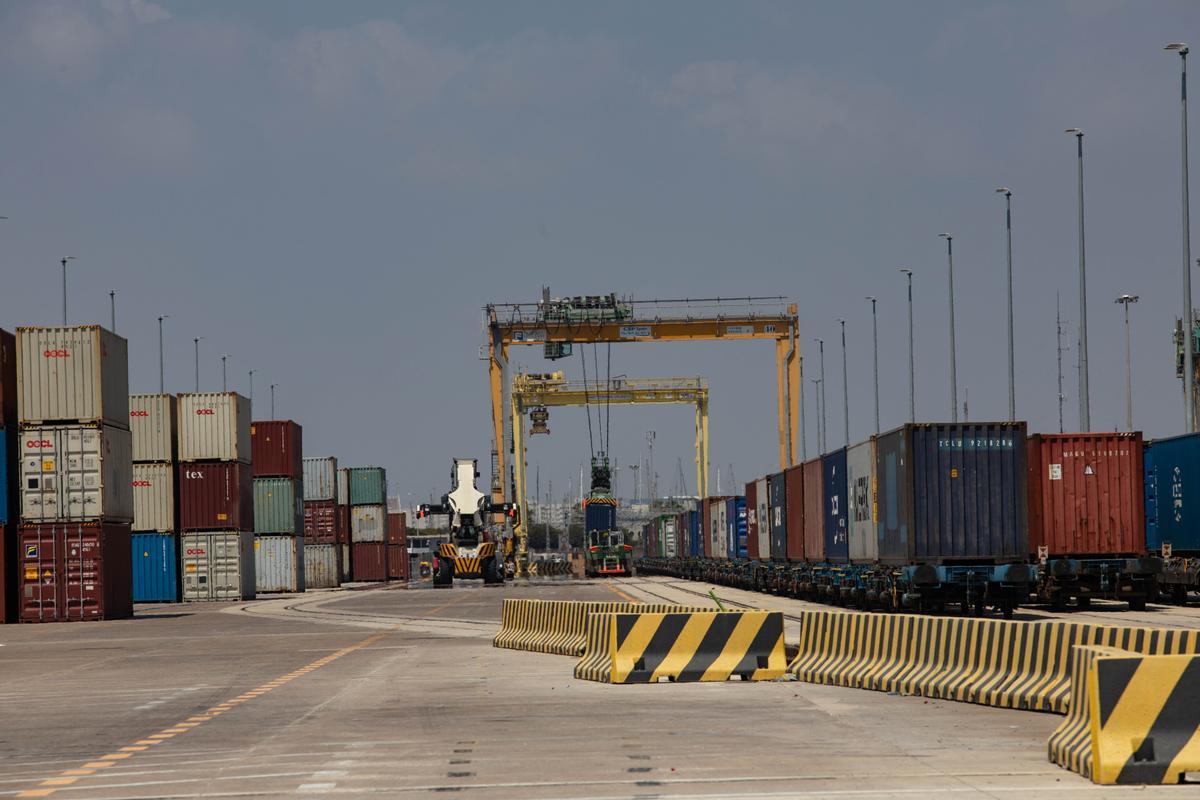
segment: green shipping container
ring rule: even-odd
[[[365,505],[386,505],[386,496],[387,492],[385,470],[378,467],[358,467],[348,469],[350,505],[354,506]]]
[[[303,535],[303,500],[302,481],[289,478],[255,478],[253,482],[254,510],[254,533],[259,534],[276,534]]]

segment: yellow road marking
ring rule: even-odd
[[[42,781],[40,785],[45,786],[60,786],[69,785],[74,783],[79,779],[76,777],[62,777],[58,778],[49,779]]]
[[[612,583],[605,583],[604,586],[626,601],[635,603],[640,602],[630,595],[618,589]]]
[[[27,790],[15,795],[19,798],[34,797],[45,797],[54,793],[55,789],[38,789],[34,790]]]
[[[148,747],[144,745],[132,745],[128,746],[120,747],[121,751],[129,751],[133,752],[146,750]]]
[[[104,760],[117,760],[129,758],[133,754],[127,753],[110,753],[112,754],[107,754],[101,757]]]
[[[83,765],[84,768],[88,768],[95,769],[108,767],[113,765],[116,762],[108,761],[95,761],[91,762],[88,762]]]
[[[88,775],[96,773],[94,769],[84,769],[80,768],[76,769],[65,770],[63,774],[66,775]]]

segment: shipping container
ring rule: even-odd
[[[387,522],[386,535],[388,544],[397,545],[406,545],[407,539],[406,513],[402,512],[396,513],[390,511],[387,515]]]
[[[1152,552],[1161,553],[1165,545],[1173,556],[1200,557],[1200,514],[1192,520],[1191,509],[1195,507],[1200,511],[1200,434],[1189,434],[1175,437],[1154,440],[1144,446],[1145,511],[1147,547]]]
[[[387,557],[388,561],[389,577],[392,580],[404,581],[408,580],[409,570],[409,557],[407,547],[401,544],[387,544],[388,553]]]
[[[747,558],[747,524],[746,501],[744,497],[735,497],[726,501],[725,520],[726,524],[728,553],[730,558]]]
[[[659,517],[660,528],[659,536],[661,551],[659,555],[663,557],[673,558],[678,556],[680,552],[678,541],[679,534],[674,517],[663,515]]]
[[[17,329],[16,344],[18,353],[17,374],[20,422],[24,425],[44,425],[56,423],[104,423],[120,428],[127,428],[129,420],[128,364],[127,343],[125,339],[96,325],[71,327],[21,327]]]
[[[1025,423],[959,423],[911,424],[877,437],[876,456],[879,558],[883,563],[1010,563],[1028,559],[1026,444]]]
[[[768,479],[764,477],[757,480],[755,492],[756,506],[756,515],[758,523],[757,543],[758,549],[758,558],[763,561],[772,559],[770,536],[770,511]]]
[[[303,459],[304,500],[309,501],[337,501],[338,470],[336,457],[313,457]]]
[[[350,493],[349,468],[337,468],[337,494],[336,499],[339,506],[350,506]]]
[[[124,427],[94,424],[70,424],[22,429],[19,436],[21,459],[21,516],[24,523],[97,520],[131,522],[133,518],[131,435]]]
[[[373,505],[386,506],[386,498],[387,492],[385,470],[379,467],[357,467],[349,469],[348,475],[349,493],[349,505],[354,506],[369,506]]]
[[[233,392],[189,393],[178,395],[178,459],[182,462],[221,461],[250,463],[252,454],[250,431],[251,423],[251,405],[249,399]]]
[[[339,504],[337,507],[337,542],[347,545],[351,543],[351,519],[350,506]]]
[[[384,542],[386,529],[386,507],[382,505],[351,506],[351,529],[350,538],[352,543],[369,542]]]
[[[306,542],[303,549],[304,555],[304,569],[306,590],[334,588],[340,585],[342,572],[341,563],[341,546],[334,544],[312,544]]]
[[[286,478],[253,478],[254,511],[254,530],[256,534],[284,534],[302,537],[304,530],[304,513],[301,480]]]
[[[767,479],[770,521],[770,551],[773,560],[781,561],[786,560],[786,546],[787,540],[786,519],[786,510],[788,501],[786,495],[786,476],[784,472],[769,475]]]
[[[11,332],[0,329],[0,428],[16,429],[19,424],[17,394],[17,355],[15,337]]]
[[[752,559],[759,559],[758,534],[757,487],[757,481],[752,481],[745,484],[746,519],[747,527],[747,558]]]
[[[180,529],[184,531],[225,530],[254,531],[253,489],[250,466],[238,462],[183,463],[177,467],[179,478],[179,515]]]
[[[824,455],[822,459],[824,498],[824,560],[833,563],[845,563],[848,559],[847,481],[846,474],[846,448],[841,448]]]
[[[870,563],[878,560],[878,537],[876,527],[876,479],[875,475],[876,459],[874,438],[848,448],[846,458],[847,498],[849,523],[848,528],[848,553],[850,561],[858,563]]]
[[[342,571],[342,581],[345,582],[354,580],[352,568],[352,546],[348,542],[338,545],[341,551],[342,557],[341,567]]]
[[[154,532],[169,533],[178,531],[178,521],[176,515],[176,467],[168,463],[136,463],[132,465],[133,523],[133,530],[142,533]]]
[[[10,513],[14,522],[17,515],[15,490],[19,482],[15,468],[16,442],[11,430],[0,426],[0,526],[4,525],[10,521]]]
[[[302,427],[296,422],[290,420],[252,421],[250,432],[253,473],[255,477],[276,477],[291,478],[301,482],[304,478],[303,455],[303,438]]]
[[[305,545],[302,537],[282,535],[256,535],[254,541],[256,593],[305,592]]]
[[[0,624],[17,622],[18,612],[17,541],[17,528],[15,524],[0,524]]]
[[[699,557],[703,555],[703,538],[701,524],[703,514],[697,509],[693,509],[687,512],[687,536],[689,544],[689,552],[691,556]]]
[[[180,535],[182,599],[186,601],[250,600],[255,598],[256,585],[253,531],[227,531],[187,532]]]
[[[81,523],[54,523],[22,526],[18,533],[20,622],[121,619],[132,615],[131,534],[128,524],[85,522]]]
[[[333,500],[304,501],[304,537],[307,544],[335,544],[339,542],[338,536],[337,507]]]
[[[1036,434],[1029,437],[1027,458],[1029,510],[1028,521],[1029,552],[1036,557],[1050,556],[1142,555],[1146,552],[1142,436],[1140,432],[1124,433]]]
[[[135,603],[159,602],[168,603],[178,602],[180,597],[178,541],[176,534],[152,532],[132,533],[131,547],[132,555],[132,598]]]
[[[714,557],[719,558],[732,558],[734,554],[729,552],[727,526],[727,497],[713,500],[713,517],[714,521],[712,534],[714,541]]]
[[[823,459],[818,456],[802,464],[804,491],[803,547],[799,557],[810,563],[821,563],[825,561],[825,507],[824,466]],[[796,554],[789,550],[789,558],[796,558]]]
[[[795,465],[785,470],[785,489],[787,501],[785,522],[786,532],[785,552],[777,556],[777,560],[800,561],[804,560],[804,519],[806,498],[804,480],[804,471],[802,465]]]
[[[357,582],[382,582],[388,579],[387,545],[381,540],[373,542],[354,542],[351,546],[352,552],[353,580]]]
[[[177,437],[177,402],[175,396],[170,394],[138,394],[129,396],[129,426],[132,436],[133,458],[134,462],[175,462]]]

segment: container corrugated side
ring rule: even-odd
[[[132,597],[134,603],[160,602],[169,603],[178,602],[180,594],[178,540],[176,535],[151,532],[143,533],[132,533],[131,547],[132,555]]]
[[[910,440],[908,427],[901,428],[876,436],[877,521],[876,534],[878,559],[885,564],[897,565],[909,563],[913,558],[913,492],[909,450]]]
[[[387,498],[386,477],[384,469],[379,467],[351,467],[348,476],[350,505],[354,506],[365,505],[377,505],[386,506]]]
[[[55,523],[24,526],[18,531],[20,622],[79,621],[128,618],[132,614],[131,533],[128,524],[84,522],[80,523]]]
[[[387,546],[383,541],[376,542],[357,542],[351,545],[352,551],[353,580],[359,582],[380,582],[388,580]]]
[[[1141,433],[1098,433],[1034,434],[1028,440],[1029,550],[1035,558],[1045,547],[1047,556],[1142,555],[1146,552],[1144,511],[1143,444]]]
[[[251,443],[252,463],[255,477],[283,477],[303,480],[303,427],[291,420],[252,421],[251,428]]]
[[[307,544],[334,544],[339,542],[338,533],[338,509],[333,500],[321,500],[317,501],[305,501],[303,506],[304,520],[304,537]]]
[[[848,554],[850,561],[858,563],[871,563],[878,559],[878,537],[876,527],[876,502],[875,441],[871,439],[851,447],[847,450],[846,463],[848,513]]]
[[[302,535],[304,531],[304,513],[301,481],[288,478],[260,478],[253,478],[254,512],[254,529],[257,534],[275,534]]]
[[[18,443],[21,451],[21,520],[30,523],[97,520],[131,522],[133,518],[131,435],[127,428],[96,424],[43,426],[21,430]]]
[[[768,560],[772,559],[770,532],[770,510],[768,481],[765,477],[757,480],[755,493],[756,503],[756,514],[758,521],[758,557],[762,560]]]
[[[138,394],[129,396],[129,428],[132,434],[133,460],[137,462],[174,462],[176,453],[177,429],[177,402],[175,396],[170,394]]]
[[[0,428],[16,429],[19,423],[17,393],[17,353],[15,335],[0,328]]]
[[[337,496],[338,469],[336,457],[312,457],[303,459],[304,501],[336,500]]]
[[[785,478],[787,502],[785,523],[786,529],[785,551],[777,556],[777,560],[802,561],[804,556],[804,525],[805,499],[804,473],[802,465],[796,465],[785,470]]]
[[[824,523],[824,560],[833,563],[845,563],[848,559],[848,524],[847,503],[846,448],[841,448],[822,456],[824,499],[823,519]]]
[[[96,325],[71,327],[18,327],[16,336],[19,419],[23,425],[41,425],[59,422],[103,422],[123,429],[129,424],[128,348],[126,339]]]
[[[337,473],[337,494],[336,499],[339,506],[350,506],[350,495],[349,468],[338,468]]]
[[[306,590],[329,588],[335,588],[340,585],[342,570],[340,565],[342,547],[336,544],[311,544],[306,542],[304,546],[305,580]]]
[[[304,542],[301,537],[273,535],[254,536],[256,593],[301,592],[305,591],[305,571]]]
[[[253,531],[254,520],[253,501],[253,489],[249,466],[238,462],[180,464],[178,468],[179,482],[179,515],[180,528],[185,531],[230,530]]]
[[[804,492],[803,547],[799,555],[805,562],[820,563],[825,560],[824,510],[825,506],[824,473],[823,461],[819,456],[801,464],[804,483]],[[789,559],[798,560],[796,555],[789,551]]]
[[[351,506],[351,529],[350,538],[353,543],[366,542],[384,542],[386,530],[386,506],[382,505]]]
[[[250,464],[252,455],[250,435],[251,407],[249,399],[233,392],[189,393],[178,395],[178,459],[182,462],[213,461],[235,461]]]
[[[757,481],[752,481],[745,484],[745,495],[747,514],[747,557],[754,560],[759,559],[758,532],[757,491]]]
[[[770,550],[772,560],[782,561],[786,559],[787,525],[786,511],[789,500],[786,494],[786,475],[783,471],[768,477],[768,491],[770,506]]]
[[[139,532],[174,532],[178,530],[178,521],[176,515],[176,468],[170,463],[136,463],[132,465],[133,478],[132,482],[133,504],[133,530]]]
[[[253,531],[207,531],[182,533],[180,539],[182,601],[250,600],[255,598],[256,587]]]
[[[1187,434],[1146,443],[1144,451],[1145,511],[1147,548],[1159,554],[1165,546],[1169,546],[1172,556],[1200,556],[1200,512],[1193,520],[1192,509],[1200,510],[1200,434]]]

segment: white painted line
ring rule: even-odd
[[[314,778],[326,778],[324,779],[333,778],[344,777],[349,773],[344,770],[323,770],[314,772],[312,776]]]
[[[336,788],[337,784],[333,782],[328,782],[326,783],[317,783],[301,784],[296,791],[318,793],[331,791]]]

